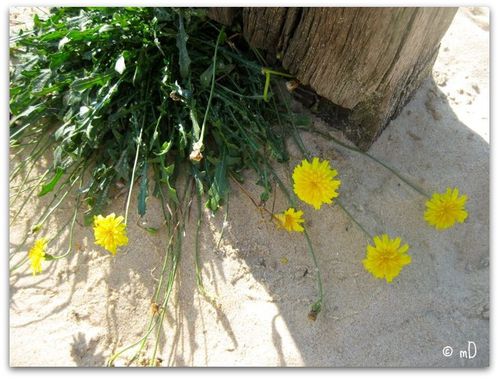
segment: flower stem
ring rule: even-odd
[[[309,249],[308,248],[309,253],[312,258],[316,270],[317,278],[317,283],[319,291],[319,298],[312,306],[311,312],[314,312],[315,318],[321,310],[324,296],[322,282],[321,273],[319,267],[313,247],[313,246],[307,231],[304,227],[304,233]]]
[[[347,149],[358,153],[367,157],[385,168],[395,175],[402,181],[414,190],[426,198],[430,198],[431,196],[418,186],[414,184],[400,174],[399,172],[382,161],[366,152],[342,142],[328,133],[323,132],[314,128],[310,128],[311,131],[322,136]]]
[[[214,91],[216,72],[216,65],[218,48],[220,40],[224,30],[223,26],[220,31],[216,42],[212,65],[213,65],[211,83],[211,87],[209,96],[205,113],[203,121],[201,128],[200,137],[198,142],[202,145],[204,137],[205,129],[208,116],[209,112]]]
[[[138,162],[139,152],[141,144],[143,127],[140,130],[139,137],[138,137],[136,153],[133,167],[132,172],[132,176],[131,178],[129,191],[127,199],[126,207],[125,211],[124,224],[127,225],[127,221],[129,208],[131,197],[131,193],[132,193],[135,175],[137,163]]]
[[[337,198],[336,201],[336,202],[338,205],[349,217],[369,238],[370,239],[374,238],[352,215],[343,205]]]
[[[263,99],[267,102],[269,101],[268,96],[268,92],[270,85],[270,80],[271,74],[284,77],[293,78],[293,76],[292,75],[269,69],[270,68],[263,67],[261,72],[265,75],[266,79],[264,88]]]
[[[309,314],[309,318],[314,321],[315,321],[318,314],[321,311],[324,297],[321,274],[312,243],[308,233],[304,226],[304,235],[307,242],[308,248],[309,253],[312,258],[316,271],[317,284],[319,292],[319,298],[311,307]],[[296,202],[287,189],[282,181],[277,175],[269,164],[269,167],[279,187],[283,192],[287,198],[292,207],[296,207]]]
[[[72,250],[74,227],[75,224],[78,211],[79,202],[79,200],[75,206],[75,210],[72,219],[69,232],[69,237],[68,247],[65,253],[62,254],[58,256],[52,256],[52,260],[56,260],[64,258],[69,255]]]

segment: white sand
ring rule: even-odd
[[[306,317],[316,294],[315,272],[302,235],[277,231],[238,188],[233,186],[228,225],[221,243],[217,248],[225,210],[211,218],[206,211],[201,254],[205,286],[222,306],[217,310],[197,293],[194,275],[194,216],[188,226],[174,299],[165,320],[163,345],[160,354],[164,365],[199,366],[409,366],[481,367],[489,364],[489,97],[488,12],[485,8],[460,10],[445,38],[432,76],[369,151],[430,192],[444,190],[448,186],[456,186],[469,195],[467,222],[441,233],[427,226],[422,218],[425,199],[383,168],[358,155],[340,149],[317,136],[303,133],[304,141],[312,153],[329,160],[341,172],[341,200],[370,232],[398,235],[410,244],[413,261],[391,284],[375,279],[361,267],[367,241],[364,235],[337,206],[316,211],[303,205],[323,278],[326,303],[315,324]],[[134,341],[143,333],[166,239],[157,200],[150,197],[146,222],[161,229],[155,236],[138,227],[136,213],[131,211],[129,235],[131,244],[114,259],[93,244],[92,228],[77,227],[75,238],[77,249],[70,259],[51,264],[40,276],[32,277],[27,267],[11,277],[10,310],[10,366],[102,366],[114,350]],[[21,242],[39,209],[35,198],[10,231],[11,247]],[[49,222],[52,231],[66,222],[71,203]],[[475,341],[478,351],[474,359],[459,358],[459,350],[466,349],[468,341]],[[120,196],[109,207],[109,212],[123,213],[125,196]],[[251,174],[244,187],[257,198],[260,190]],[[291,169],[301,158],[297,149],[291,145]],[[452,358],[442,356],[442,348],[448,345],[455,349]],[[276,211],[286,206],[283,196],[277,194]],[[315,127],[326,128],[322,121],[315,120]]]

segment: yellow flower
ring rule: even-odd
[[[390,239],[388,235],[384,234],[380,237],[376,236],[373,238],[375,246],[368,245],[367,248],[366,258],[362,261],[365,269],[375,277],[381,279],[385,278],[387,282],[392,282],[393,278],[397,277],[404,266],[410,264],[411,260],[410,256],[406,254],[409,248],[407,244],[400,246],[401,240],[400,238]]]
[[[35,275],[42,272],[41,262],[45,260],[45,252],[47,244],[47,240],[45,238],[41,238],[36,240],[34,245],[30,250],[28,254],[30,261],[33,275]]]
[[[297,211],[293,208],[289,208],[283,213],[275,215],[275,218],[279,221],[279,225],[285,229],[289,232],[293,231],[302,232],[305,230],[300,224],[304,222],[303,215],[303,211]]]
[[[424,215],[425,220],[432,226],[439,230],[449,228],[455,224],[455,222],[463,223],[468,216],[468,212],[464,209],[467,199],[466,195],[459,196],[459,190],[456,188],[452,189],[448,187],[446,192],[441,194],[439,193],[434,193],[431,199],[426,202],[426,206],[427,208]]]
[[[311,163],[306,160],[302,160],[301,165],[296,166],[292,175],[294,183],[294,191],[299,198],[306,203],[312,205],[315,209],[319,209],[323,203],[331,204],[333,198],[338,196],[337,190],[341,184],[340,180],[333,179],[337,175],[337,171],[331,168],[329,162],[325,160],[321,162],[316,156]]]
[[[94,228],[95,243],[103,247],[114,255],[116,254],[117,248],[128,244],[128,238],[126,234],[126,223],[125,225],[123,216],[116,217],[114,213],[113,213],[104,218],[102,215],[95,216],[93,230]]]

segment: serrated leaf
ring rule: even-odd
[[[97,85],[102,86],[108,83],[111,78],[111,74],[98,74],[96,75],[77,79],[71,84],[71,88],[75,91],[83,91]]]
[[[192,127],[194,139],[196,141],[198,141],[200,137],[200,128],[199,123],[197,119],[197,115],[194,106],[195,102],[193,102],[193,104],[191,108],[190,109],[189,115],[192,122]]]
[[[40,192],[38,194],[39,197],[43,196],[53,190],[63,175],[64,174],[64,170],[62,168],[58,167],[57,166],[56,171],[54,177],[48,182],[42,185]]]
[[[31,116],[34,112],[39,113],[43,112],[46,108],[43,104],[40,103],[36,105],[31,105],[27,108],[21,113],[11,119],[10,124],[11,125],[13,125],[17,120],[21,118]]]
[[[225,150],[222,152],[222,156],[219,163],[217,164],[213,178],[213,181],[208,191],[208,201],[206,205],[211,210],[215,211],[219,208],[221,203],[224,198],[229,188],[227,177],[227,156]]]
[[[173,144],[173,141],[169,140],[171,141],[166,141],[162,144],[161,149],[159,153],[155,153],[155,155],[160,156],[165,155],[171,148]]]
[[[50,60],[50,64],[49,66],[51,70],[55,70],[61,66],[70,58],[71,54],[70,52],[64,51],[63,52],[59,52],[52,55],[51,54]]]
[[[183,17],[179,15],[179,29],[177,35],[176,44],[179,51],[179,61],[180,73],[182,78],[187,78],[189,74],[191,61],[187,49],[187,44],[188,36],[185,30],[184,26]]]
[[[203,88],[207,88],[210,86],[212,77],[213,75],[213,64],[212,64],[200,75],[200,79],[201,85]]]
[[[111,180],[113,178],[107,177],[109,178],[104,179],[102,183],[99,183],[99,190],[97,198],[90,198],[91,202],[91,211],[85,215],[84,219],[84,223],[86,226],[90,225],[93,221],[94,216],[102,213],[103,209],[106,204],[108,200],[108,194],[110,186]]]
[[[147,161],[144,161],[141,178],[140,187],[138,195],[138,212],[140,216],[144,216],[146,212],[146,202],[148,194],[148,187],[147,166]]]
[[[160,181],[166,184],[168,192],[168,197],[172,200],[177,204],[179,204],[177,193],[175,189],[171,184],[170,180],[173,175],[175,166],[175,164],[172,164],[168,166],[164,166],[164,162],[161,162],[161,177]]]

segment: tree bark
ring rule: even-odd
[[[233,8],[225,7],[212,7],[208,9],[208,17],[222,24],[227,25],[231,25],[234,19],[237,15],[240,12],[241,8],[231,7]]]
[[[283,68],[293,75],[305,86],[309,86],[321,97],[318,106],[321,116],[336,123],[354,143],[363,149],[368,149],[391,119],[397,115],[423,81],[430,73],[438,52],[440,41],[447,30],[458,8],[242,8],[243,34],[251,46],[266,50],[280,61]],[[237,13],[237,8],[230,8],[231,23]]]

